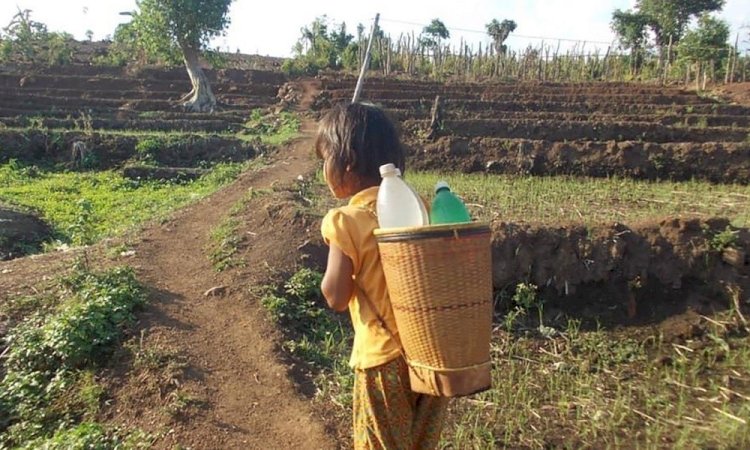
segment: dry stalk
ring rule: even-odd
[[[712,407],[715,411],[731,419],[743,424],[743,425],[747,425],[748,422],[746,420],[729,413],[726,412],[715,407]]]

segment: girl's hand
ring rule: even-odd
[[[329,307],[338,312],[342,312],[346,310],[354,290],[353,269],[353,264],[351,260],[339,247],[332,243],[330,243],[327,267],[321,285],[321,290],[326,300]]]

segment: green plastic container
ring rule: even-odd
[[[452,193],[448,184],[444,181],[439,181],[435,187],[435,196],[433,200],[430,215],[430,225],[464,223],[471,222],[471,217],[465,205],[456,195]]]

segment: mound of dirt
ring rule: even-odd
[[[0,260],[7,260],[16,258],[40,251],[43,242],[48,241],[52,233],[51,228],[43,221],[34,215],[18,211],[5,206],[0,205]]]
[[[262,145],[228,137],[192,135],[184,135],[177,138],[142,138],[131,136],[92,133],[31,130],[20,133],[0,130],[0,148],[4,149],[0,159],[1,164],[13,158],[31,164],[73,163],[76,156],[73,152],[74,143],[83,142],[85,149],[84,159],[88,168],[108,169],[118,167],[124,162],[139,155],[138,144],[150,139],[149,147],[153,149],[150,156],[160,165],[180,167],[194,167],[201,162],[241,162],[254,158]]]
[[[524,175],[575,175],[599,177],[618,176],[652,180],[665,179],[679,181],[697,178],[719,183],[750,183],[750,145],[743,143],[715,142],[701,143],[654,143],[631,141],[584,142],[580,141],[555,142],[544,140],[442,137],[437,141],[425,144],[417,141],[408,142],[411,148],[409,162],[411,167],[430,170],[458,169],[467,172],[486,171],[492,173]]]
[[[750,106],[750,82],[746,82],[744,83],[737,83],[721,86],[718,90],[718,94],[738,104]]]
[[[582,226],[540,227],[528,224],[493,223],[493,283],[496,289],[511,287],[523,282],[532,282],[558,300],[563,307],[570,302],[600,307],[598,311],[612,309],[619,315],[630,301],[630,313],[634,318],[636,298],[641,298],[648,303],[659,303],[664,299],[676,299],[684,308],[685,300],[699,289],[712,298],[724,297],[727,287],[738,287],[746,298],[750,291],[750,231],[746,229],[733,230],[726,219],[713,219],[707,220],[671,218],[654,223],[644,223],[630,227],[618,223],[590,228]],[[733,242],[724,248],[717,236],[728,231],[734,234]]]

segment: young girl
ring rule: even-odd
[[[380,178],[379,167],[391,162],[404,172],[405,156],[394,126],[381,109],[371,105],[356,103],[336,106],[321,120],[315,146],[317,154],[324,162],[324,177],[334,197],[339,199],[350,198],[348,205],[330,210],[322,221],[321,232],[329,247],[328,262],[321,289],[330,307],[339,312],[349,309],[355,334],[350,364],[355,372],[353,400],[354,449],[433,449],[437,447],[448,399],[418,394],[411,391],[407,366],[401,354],[401,347],[373,230],[378,227],[375,211]]]

